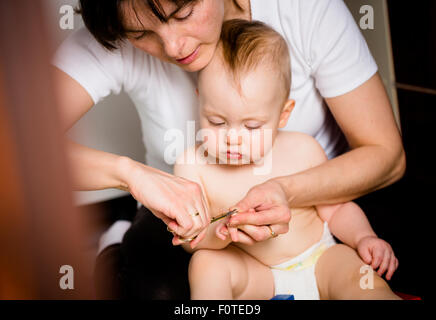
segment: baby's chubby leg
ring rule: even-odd
[[[270,268],[264,265],[240,249],[230,244],[227,248],[219,250],[202,249],[195,252],[191,259],[189,267],[189,280],[191,291],[191,299],[195,300],[206,299],[218,299],[222,300],[241,299],[269,299],[273,297],[274,293],[274,285],[273,276]]]
[[[319,258],[315,267],[315,273],[321,299],[341,299],[354,300],[396,300],[400,298],[393,293],[389,286],[375,271],[369,275],[366,265],[360,258],[355,250],[343,244],[339,244],[331,247]],[[371,286],[364,282],[371,276]]]

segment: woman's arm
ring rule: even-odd
[[[204,232],[200,232],[209,224],[210,217],[199,186],[195,183],[187,181],[137,162],[129,158],[89,148],[70,141],[68,145],[68,154],[73,173],[74,189],[79,190],[99,190],[109,188],[116,188],[129,191],[133,197],[148,208],[159,218],[179,235],[186,237],[198,236],[199,242],[204,236]],[[66,131],[74,125],[93,105],[93,100],[84,88],[72,78],[60,70],[55,68],[53,72],[56,85],[56,94],[62,128]],[[202,219],[194,220],[190,215],[197,211]]]
[[[110,188],[116,188],[124,190],[128,188],[126,180],[128,163],[128,159],[117,155],[89,148],[67,139],[68,147],[67,149],[71,167],[73,171],[73,188],[76,190],[98,190]],[[58,68],[54,67],[53,72],[56,88],[56,99],[62,127],[65,132],[71,128],[84,114],[92,108],[94,104],[92,98],[88,93],[80,84]]]
[[[291,207],[301,207],[319,204],[329,204],[340,203],[348,201],[389,185],[400,179],[405,171],[406,162],[400,134],[395,122],[394,117],[388,97],[379,75],[376,74],[361,86],[350,92],[338,97],[326,99],[327,104],[346,138],[352,150],[317,167],[279,180],[287,195]]]
[[[316,205],[341,203],[349,201],[363,195],[391,184],[401,178],[405,171],[405,155],[400,136],[386,92],[378,73],[361,86],[344,95],[326,100],[336,120],[343,131],[352,150],[338,157],[312,168],[296,174],[273,179],[265,183],[251,189],[245,198],[235,205],[240,211],[247,211],[271,200],[270,192],[280,196],[281,200],[273,202],[278,204],[277,209],[262,212],[258,210],[255,215],[239,213],[230,220],[230,226],[237,226],[249,224],[253,225],[249,231],[245,231],[252,239],[248,239],[242,234],[240,241],[248,244],[268,239],[271,235],[269,229],[262,226],[269,223],[277,234],[287,232],[286,226],[289,222],[290,217],[285,216],[286,210],[278,210],[284,203],[288,203],[290,207],[306,207]]]

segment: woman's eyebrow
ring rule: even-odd
[[[168,20],[172,18],[182,9],[186,6],[186,4],[181,6],[176,9],[166,17],[166,20]],[[142,32],[147,31],[145,30],[140,30],[130,29],[126,29],[125,32],[129,33]]]
[[[169,19],[173,17],[182,9],[187,5],[185,4],[181,6],[180,6],[170,14],[167,17],[167,19]]]
[[[134,30],[126,29],[125,32],[128,33],[137,33],[147,31],[145,30]]]

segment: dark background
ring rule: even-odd
[[[433,131],[436,126],[436,25],[436,0],[422,0],[415,2],[406,2],[395,0],[388,0],[389,14],[400,114],[403,139],[407,160],[407,167],[405,175],[400,181],[388,187],[356,200],[366,213],[376,233],[391,244],[400,262],[399,267],[389,285],[395,291],[419,296],[424,299],[426,294],[424,288],[426,283],[432,281],[432,270],[431,266],[433,253],[427,247],[428,232],[436,232],[426,226],[431,226],[432,216],[435,212],[433,202],[435,170],[434,161],[432,157],[434,148]],[[102,231],[116,219],[132,219],[136,209],[136,202],[132,197],[128,196],[95,205],[101,213],[93,216]]]
[[[436,21],[433,17],[436,13],[436,1],[430,0],[407,2],[388,0],[392,45],[403,140],[407,161],[406,175],[393,185],[357,200],[367,214],[370,221],[379,236],[390,242],[400,262],[399,267],[390,283],[394,291],[425,297],[425,283],[432,281],[431,262],[431,253],[427,249],[428,232],[430,232],[432,213],[435,212],[433,203],[434,181],[436,177],[433,157],[434,139],[434,131],[436,115]]]

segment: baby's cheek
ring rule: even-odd
[[[212,130],[208,130],[207,133],[202,136],[202,145],[209,155],[216,156],[219,152],[219,141],[216,133]]]
[[[263,130],[251,135],[251,156],[254,161],[258,160],[264,156],[271,149],[272,145],[272,140],[268,134],[265,134],[265,130],[264,132]]]

